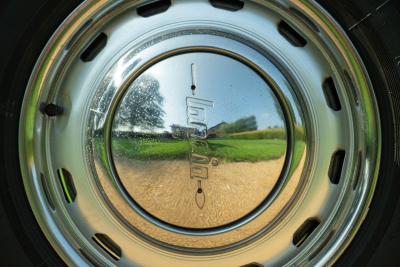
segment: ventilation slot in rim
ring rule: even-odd
[[[91,61],[103,50],[107,43],[107,35],[104,33],[100,33],[100,34],[96,36],[96,38],[92,41],[81,55],[81,60],[85,62],[89,62]]]
[[[333,79],[331,78],[333,77],[330,77],[326,78],[322,85],[325,98],[329,107],[334,110],[337,111],[341,110],[341,105],[340,101],[335,84]]]
[[[93,240],[107,253],[115,260],[117,261],[121,259],[122,253],[121,248],[110,238],[106,235],[101,233],[97,233],[93,236]]]
[[[335,152],[331,159],[331,161],[328,174],[329,177],[331,182],[334,184],[338,184],[340,180],[342,171],[342,169],[345,157],[345,151],[343,150],[339,150]]]
[[[169,0],[160,0],[158,1],[153,1],[149,3],[138,7],[137,10],[137,14],[143,17],[150,17],[164,12],[168,10],[171,5],[171,1]]]
[[[55,209],[54,203],[51,197],[48,185],[46,180],[43,174],[41,172],[40,177],[40,178],[43,190],[47,201],[51,209],[54,211]]]
[[[74,184],[72,176],[66,169],[62,168],[57,171],[61,183],[65,198],[68,203],[70,203],[74,202],[77,194]]]
[[[245,265],[239,266],[242,267],[264,267],[264,265],[254,262],[252,263],[250,263]]]
[[[299,228],[294,234],[293,239],[293,243],[296,247],[300,247],[320,224],[320,222],[319,220],[315,218],[310,218],[312,219],[307,219]]]
[[[92,256],[91,256],[86,252],[82,249],[79,249],[79,251],[89,263],[95,267],[99,267],[100,265],[94,260]]]
[[[243,8],[244,6],[244,1],[238,0],[210,0],[211,5],[216,8],[223,9],[230,11],[237,11]]]
[[[290,43],[294,46],[297,47],[304,47],[307,43],[307,41],[294,29],[288,24],[284,21],[281,21],[278,25],[278,30],[281,35]]]

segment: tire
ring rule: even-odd
[[[29,206],[23,186],[18,161],[18,140],[17,136],[19,109],[26,84],[36,60],[47,41],[63,20],[79,3],[79,1],[60,2],[56,1],[34,1],[30,2],[18,1],[8,1],[3,3],[0,10],[2,19],[7,26],[1,28],[7,36],[11,37],[2,46],[3,51],[0,56],[2,64],[0,68],[2,93],[1,102],[1,124],[3,130],[1,134],[1,157],[2,161],[0,169],[2,178],[0,211],[1,217],[1,237],[4,242],[2,246],[3,264],[7,266],[65,266],[51,247],[41,231]],[[4,89],[12,84],[15,89],[11,90]],[[21,75],[12,75],[16,70],[21,71]],[[16,14],[21,17],[17,20]],[[13,61],[18,57],[18,61]]]
[[[399,196],[397,180],[399,170],[396,140],[398,140],[397,131],[399,123],[396,115],[398,107],[399,75],[398,55],[400,51],[397,45],[400,41],[396,28],[400,23],[398,18],[399,10],[399,3],[386,3],[383,7],[379,1],[364,3],[360,1],[353,3],[342,1],[321,1],[322,5],[328,9],[341,23],[345,29],[350,29],[348,33],[364,60],[375,88],[381,88],[387,94],[382,93],[380,100],[382,104],[381,108],[382,120],[388,120],[381,125],[384,138],[383,151],[382,165],[379,177],[387,177],[384,179],[380,178],[367,218],[350,247],[338,263],[339,266],[387,266],[394,266],[399,264],[400,258],[398,254],[399,228]],[[360,23],[365,16],[369,17]],[[349,10],[343,13],[342,10]]]
[[[0,168],[0,240],[2,240],[2,265],[7,266],[64,266],[70,263],[60,251],[53,248],[55,240],[49,240],[35,217],[24,186],[20,162],[20,122],[25,92],[36,64],[47,43],[63,22],[81,2],[80,0],[64,1],[36,0],[34,1],[6,0],[0,9],[2,40],[0,44],[0,85],[2,97],[0,103],[0,145],[1,149]],[[399,245],[400,241],[400,156],[400,82],[400,5],[395,1],[372,0],[367,2],[359,0],[318,0],[319,4],[332,15],[345,31],[362,59],[372,84],[380,116],[380,131],[382,135],[381,154],[378,179],[368,213],[354,237],[340,256],[336,259],[335,266],[395,266],[400,265]],[[86,256],[85,263],[101,265],[101,261],[90,255]]]

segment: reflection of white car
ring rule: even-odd
[[[325,0],[288,1],[284,0],[215,0],[87,1],[6,0],[0,9],[3,34],[0,53],[0,80],[2,96],[0,110],[2,157],[0,161],[1,185],[0,197],[1,233],[6,244],[2,255],[4,266],[87,266],[327,266],[382,266],[399,264],[398,235],[399,168],[398,93],[399,84],[400,10],[397,1]]]

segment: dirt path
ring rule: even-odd
[[[145,164],[136,161],[117,162],[120,172],[127,174],[122,178],[128,189],[139,198],[142,204],[163,216],[187,225],[201,227],[217,224],[237,217],[246,209],[253,205],[270,190],[274,176],[283,160],[279,159],[254,165],[250,163],[232,164],[225,166],[223,171],[218,171],[226,174],[218,179],[214,174],[204,186],[207,196],[215,196],[206,198],[206,204],[202,210],[197,207],[194,200],[194,193],[188,189],[195,190],[197,186],[186,176],[181,176],[186,171],[182,167],[188,163],[170,162],[149,162]],[[140,231],[160,241],[179,246],[195,248],[209,248],[223,246],[237,242],[256,233],[272,222],[293,197],[300,182],[306,154],[305,152],[298,167],[279,196],[257,219],[249,223],[242,229],[218,235],[195,237],[177,234],[163,230],[141,217],[121,198],[109,179],[104,174],[104,170],[96,163],[99,180],[110,201],[125,219],[130,224]],[[245,172],[244,176],[234,176],[229,180],[227,174],[237,172],[241,174]],[[182,169],[183,173],[179,176],[175,175],[174,171]],[[163,196],[165,200],[159,201],[156,196]],[[254,176],[249,167],[256,168]],[[138,182],[133,182],[136,178]]]
[[[237,220],[252,210],[264,200],[277,181],[283,166],[284,158],[254,163],[247,162],[223,163],[209,168],[209,178],[202,183],[205,199],[204,206],[201,210],[196,203],[196,192],[198,188],[198,181],[190,179],[189,161],[161,161],[115,160],[116,168],[122,182],[127,190],[138,203],[149,212],[159,218],[173,224],[188,227],[213,227]]]

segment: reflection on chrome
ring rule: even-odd
[[[283,113],[278,101],[269,86],[260,76],[245,65],[228,57],[212,54],[190,53],[169,58],[153,66],[135,80],[124,95],[116,112],[112,130],[112,150],[116,171],[125,189],[142,208],[157,218],[179,227],[202,228],[218,227],[238,220],[256,208],[268,195],[280,177],[284,163],[287,147],[285,123]],[[205,65],[208,60],[218,63],[219,68],[213,68],[210,76],[210,67]],[[234,73],[240,73],[237,77],[247,76],[246,82],[239,82]],[[226,70],[230,71],[234,75],[226,75]],[[176,68],[174,72],[167,71]]]
[[[291,178],[281,194],[280,194],[266,211],[240,231],[231,231],[218,235],[202,236],[178,235],[172,232],[164,231],[155,225],[146,220],[132,210],[129,204],[119,198],[119,194],[111,184],[101,165],[100,161],[95,161],[98,177],[102,186],[108,193],[108,197],[128,223],[143,233],[165,243],[185,248],[211,249],[230,245],[238,242],[250,237],[258,232],[263,230],[265,226],[271,224],[276,217],[280,214],[281,210],[290,205],[292,198],[301,182],[302,171],[305,165],[306,151],[304,143],[300,143],[301,149],[299,156],[300,159],[292,174]],[[211,216],[215,214],[215,208],[208,213],[203,212],[201,217],[195,217],[198,213],[196,208],[191,205],[192,209],[188,208],[181,211],[177,208],[173,211],[173,215],[185,221],[187,225],[195,224],[199,218],[204,220],[204,216],[208,216],[213,219]],[[227,208],[217,215],[221,216],[232,217],[238,207],[229,203],[237,199],[227,197],[221,201]],[[138,184],[130,186],[127,183],[128,188],[134,189],[136,185],[140,187],[135,189],[143,195],[149,193],[148,184],[138,185]],[[174,188],[170,187],[163,188],[162,183],[155,188],[162,190],[166,190],[168,195],[180,195],[179,188],[175,192]],[[248,206],[248,202],[252,201],[253,195],[250,194],[236,202],[242,204],[239,206]],[[136,178],[146,174],[146,170],[151,170],[153,166],[147,165],[148,167],[137,173]],[[221,187],[219,182],[216,189],[210,187],[211,192],[216,193]],[[265,175],[266,180],[276,174],[273,171],[269,174]],[[250,189],[246,183],[242,183],[243,191]],[[230,172],[241,171],[239,166]],[[250,164],[259,169],[256,163],[247,163]],[[134,166],[125,166],[127,170]],[[163,177],[168,177],[170,173],[166,173]],[[270,163],[272,168],[277,165]],[[148,197],[148,201],[153,200]],[[182,202],[187,200],[183,198]]]
[[[108,72],[92,103],[91,123],[93,127],[88,136],[93,152],[93,165],[102,195],[110,205],[111,210],[126,225],[150,241],[160,242],[164,246],[191,251],[195,249],[214,251],[227,246],[237,246],[271,230],[277,222],[291,211],[290,204],[299,197],[299,189],[304,185],[303,172],[308,160],[306,140],[303,122],[304,114],[298,108],[292,85],[269,60],[241,43],[223,38],[225,50],[216,51],[213,47],[221,38],[212,31],[205,39],[200,32],[187,39],[179,33],[159,39],[160,43],[151,42],[151,46],[160,53],[160,57],[148,59],[148,54],[133,50],[120,59]],[[185,48],[178,53],[174,51],[181,38],[185,39]],[[188,43],[203,44],[200,49],[187,47]],[[255,64],[240,55],[246,54],[261,68],[255,68]],[[118,68],[128,61],[130,67],[122,71]],[[198,166],[207,168],[198,169],[192,168]]]
[[[186,97],[187,117],[187,123],[188,127],[186,130],[186,135],[190,145],[189,162],[190,160],[190,177],[197,180],[198,186],[195,195],[195,201],[200,210],[204,207],[206,196],[203,188],[202,187],[202,180],[208,179],[208,166],[211,160],[207,155],[209,151],[209,148],[207,140],[209,132],[207,122],[207,110],[208,110],[214,107],[214,103],[211,101],[203,99],[191,97]],[[196,88],[194,80],[194,64],[192,64],[192,84],[191,89],[194,96],[196,93]]]

